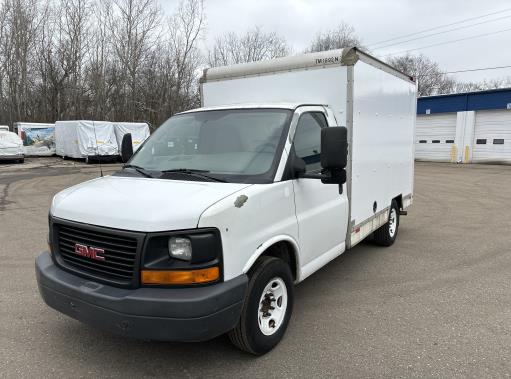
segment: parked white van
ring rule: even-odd
[[[49,250],[36,259],[36,272],[41,296],[50,307],[88,324],[123,335],[152,340],[203,341],[228,332],[233,344],[253,354],[265,354],[281,340],[290,319],[294,300],[294,286],[371,234],[378,245],[391,246],[398,236],[400,218],[413,200],[414,132],[416,106],[416,84],[413,79],[355,48],[350,48],[206,70],[201,81],[202,108],[175,115],[158,128],[118,173],[71,187],[54,196],[50,211]],[[121,149],[125,161],[133,152],[129,134],[125,135]]]

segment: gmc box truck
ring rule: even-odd
[[[49,215],[49,250],[36,258],[36,275],[42,299],[51,307],[71,317],[104,330],[140,339],[178,341],[202,341],[227,333],[236,346],[255,355],[267,353],[281,340],[289,323],[295,298],[293,286],[369,236],[379,245],[392,246],[398,235],[399,221],[413,201],[416,84],[412,78],[355,48],[349,48],[205,70],[200,82],[202,107],[170,117],[133,155],[129,133],[124,137],[121,149],[125,164],[121,171],[68,188],[54,196]]]

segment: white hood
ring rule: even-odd
[[[126,230],[148,232],[177,230],[197,227],[199,219],[204,210],[220,200],[251,185],[245,184],[181,181],[145,178],[107,176],[83,183],[69,188],[57,194],[52,201],[51,214],[56,217],[68,220],[95,225]]]

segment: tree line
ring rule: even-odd
[[[198,105],[197,84],[197,70],[203,62],[198,43],[204,28],[204,10],[201,0],[182,1],[173,15],[165,16],[156,0],[0,0],[0,123],[9,125],[17,121],[50,122],[67,119],[87,119],[121,121],[147,121],[156,126],[170,115]]]
[[[199,106],[198,80],[203,68],[275,58],[296,53],[283,37],[274,32],[265,32],[258,26],[241,33],[232,32],[217,37],[209,47],[203,48],[206,24],[203,0],[182,0],[171,15],[164,14],[157,0],[0,0],[0,124],[12,125],[16,121],[47,122],[70,119],[86,119],[120,121],[145,121],[156,127],[175,113]],[[388,59],[391,64],[419,79],[419,95],[425,95],[502,86],[510,82],[500,81],[489,83],[458,83],[443,74],[437,64],[424,56],[407,56]],[[355,46],[365,49],[361,40],[350,25],[342,22],[337,28],[316,34],[305,51],[310,52]]]

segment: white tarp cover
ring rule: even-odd
[[[78,121],[57,121],[55,125],[55,129],[56,151],[57,155],[75,158],[84,158],[88,156],[111,156],[118,155],[118,147],[114,129],[113,123],[104,121],[91,121],[82,120]]]
[[[118,123],[114,123],[117,140],[119,151],[121,150],[121,147],[123,136],[128,133],[131,133],[132,139],[133,151],[136,151],[145,140],[150,136],[150,132],[149,127],[147,123],[120,122],[116,122]]]
[[[24,123],[20,122],[16,124],[16,126],[19,135],[23,142],[25,154],[32,156],[50,156],[56,154],[55,137],[55,124],[31,123]]]
[[[0,131],[0,157],[19,156],[24,154],[23,149],[23,144],[19,136],[14,133],[6,131]]]

